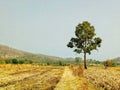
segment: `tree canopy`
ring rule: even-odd
[[[86,53],[91,54],[92,49],[93,50],[97,50],[98,49],[96,48],[101,46],[102,39],[99,37],[95,37],[96,33],[95,35],[95,30],[94,26],[93,26],[87,21],[83,21],[83,23],[78,24],[76,27],[75,33],[75,37],[72,37],[70,41],[70,42],[66,45],[71,48],[75,48],[74,51],[75,52],[79,54],[82,53],[84,53],[84,64],[86,69],[87,69],[86,64]]]

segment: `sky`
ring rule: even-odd
[[[69,41],[72,37],[74,37],[75,28],[78,24],[83,22],[84,21],[89,21],[95,28],[96,36],[101,37],[102,39],[102,44],[101,49],[100,47],[98,51],[93,51],[91,55],[87,55],[87,58],[90,58],[98,60],[103,60],[113,58],[120,57],[120,48],[119,50],[120,44],[120,0],[0,0],[0,44],[5,45],[22,50],[34,53],[37,53],[49,55],[63,57],[63,58],[70,57],[79,57],[77,56],[83,57],[83,54],[77,54],[71,49],[66,46]]]

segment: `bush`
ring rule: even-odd
[[[104,62],[103,63],[105,67],[105,68],[110,67],[116,66],[115,65],[115,63],[111,60],[107,60]]]
[[[18,60],[16,59],[12,59],[12,63],[14,64],[18,64]]]
[[[9,64],[32,64],[34,62],[31,60],[24,60],[12,59],[8,59],[4,61],[6,62],[4,63]]]
[[[5,64],[5,61],[4,60],[0,60],[0,64]]]
[[[59,61],[59,66],[62,66],[63,65],[61,61]]]
[[[23,60],[19,60],[19,64],[24,64],[24,61]]]
[[[8,64],[12,64],[12,60],[10,59],[8,59],[4,61],[6,62],[4,63]]]

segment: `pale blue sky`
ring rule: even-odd
[[[91,58],[99,60],[109,59],[110,58],[114,58],[120,56],[120,4],[120,0],[67,0],[0,0],[0,44],[2,44],[10,46],[19,49],[35,53],[47,54],[48,55],[64,57],[72,57],[81,56],[82,58],[82,54],[80,55],[75,54],[72,49],[66,47],[66,45],[72,36],[74,36],[75,26],[83,21],[89,21],[95,27],[97,36],[101,37],[103,39],[102,46],[99,50],[100,51],[93,51],[93,53],[89,56],[88,54],[87,58]]]

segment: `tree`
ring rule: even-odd
[[[62,62],[60,61],[59,60],[59,65],[62,66]]]
[[[24,61],[23,60],[19,60],[19,64],[24,64]]]
[[[12,63],[14,64],[18,64],[18,60],[16,59],[12,59]]]
[[[12,64],[12,60],[10,59],[8,59],[4,61],[6,62],[4,63],[8,64]]]
[[[0,60],[0,64],[5,64],[5,60]]]
[[[75,58],[75,63],[77,64],[82,62],[82,58],[78,57]]]
[[[82,53],[84,53],[84,68],[87,69],[86,62],[86,56],[87,52],[88,54],[92,54],[91,53],[92,50],[96,50],[98,49],[96,48],[101,46],[102,39],[99,37],[95,37],[96,33],[95,35],[95,31],[94,26],[93,26],[87,21],[83,21],[83,23],[79,24],[76,26],[75,35],[77,37],[72,37],[70,41],[67,45],[67,46],[71,48],[75,48],[74,51],[75,52],[79,54]]]
[[[103,62],[103,63],[105,67],[105,68],[115,66],[115,62],[112,61],[114,60],[107,60]]]

